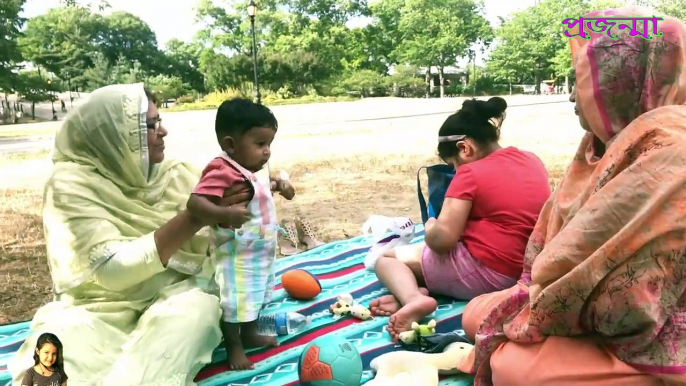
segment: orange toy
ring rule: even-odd
[[[321,285],[316,277],[307,271],[300,269],[295,269],[285,272],[282,276],[281,280],[283,288],[290,297],[300,300],[310,300],[316,297],[321,291]]]

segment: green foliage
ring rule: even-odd
[[[17,87],[17,91],[24,100],[35,103],[51,100],[52,96],[47,80],[45,80],[35,71],[24,71],[19,73],[19,81]]]
[[[141,68],[140,63],[136,62],[132,64],[122,55],[114,64],[110,64],[109,60],[101,52],[97,52],[92,55],[92,59],[93,66],[87,69],[82,76],[82,78],[89,89],[96,89],[111,84],[126,84],[137,83],[143,81],[145,75]]]
[[[16,74],[13,70],[17,68],[22,59],[22,56],[17,43],[17,39],[20,35],[20,29],[24,23],[24,19],[18,16],[26,0],[3,0],[0,4],[0,38],[0,71],[0,91],[10,92],[14,90],[13,84],[16,83]]]
[[[490,25],[484,16],[485,10],[482,1],[466,0],[406,0],[404,6],[401,10],[398,28],[402,38],[394,51],[394,56],[405,62],[420,66],[437,66],[441,68],[455,64],[459,59],[468,55],[470,47],[479,42],[487,44],[492,40],[493,32]]]
[[[50,90],[50,86],[46,80],[42,78],[38,72],[34,71],[25,71],[18,74],[15,90],[23,100],[31,102],[32,106],[32,116],[35,120],[35,104],[41,102],[48,101],[53,99],[53,95]]]
[[[404,96],[409,97],[420,97],[426,93],[426,86],[424,78],[419,76],[419,68],[417,67],[405,65],[399,65],[394,68],[394,74],[388,77],[388,86],[394,91],[394,95],[400,97]]]
[[[166,104],[166,100],[175,99],[190,92],[189,88],[179,77],[162,75],[158,75],[146,78],[144,82],[147,88],[151,90],[156,95],[158,100],[163,104]]]
[[[337,86],[344,92],[349,93],[358,93],[363,97],[367,97],[371,95],[379,96],[386,95],[388,91],[388,83],[385,78],[385,77],[374,71],[370,70],[359,70],[349,74],[343,78]]]
[[[328,96],[372,96],[389,95],[418,97],[426,94],[428,87],[418,69],[432,67],[441,70],[469,60],[477,49],[493,46],[484,69],[473,75],[465,91],[459,81],[444,87],[447,94],[471,94],[475,84],[478,92],[509,93],[509,84],[538,83],[544,79],[562,79],[573,74],[568,40],[561,33],[561,21],[568,17],[577,17],[591,10],[624,5],[622,0],[543,0],[502,20],[495,30],[486,20],[483,0],[376,0],[368,4],[368,0],[260,0],[254,27],[257,48],[259,84],[265,103],[279,104],[286,100],[323,101]],[[176,100],[175,109],[209,106],[230,95],[253,96],[254,71],[251,23],[244,0],[196,0],[196,19],[202,28],[190,43],[172,39],[160,49],[155,34],[143,20],[124,11],[98,12],[110,7],[105,0],[93,0],[88,4],[71,0],[60,0],[63,5],[25,22],[17,15],[26,0],[4,0],[0,9],[0,58],[0,90],[13,91],[32,79],[18,76],[18,64],[25,60],[56,79],[53,88],[90,90],[112,83],[144,82],[160,95],[160,100]],[[684,18],[686,14],[681,0],[631,0],[635,3],[654,7],[663,14]],[[368,17],[369,24],[351,26],[360,17]]]

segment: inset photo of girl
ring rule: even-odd
[[[34,366],[27,369],[21,383],[22,386],[66,386],[68,377],[64,371],[63,350],[62,344],[55,334],[49,333],[44,333],[38,338],[34,354]]]

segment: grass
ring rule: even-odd
[[[326,242],[353,237],[359,234],[362,223],[372,214],[412,217],[417,222],[419,210],[416,192],[416,165],[434,163],[433,156],[422,159],[411,157],[391,161],[387,158],[368,155],[351,158],[331,159],[325,162],[300,163],[298,167],[290,168],[292,181],[297,181],[298,190],[296,200],[289,202],[277,196],[276,201],[279,218],[290,219],[300,216],[308,219],[318,227],[321,240]],[[42,192],[38,189],[19,189],[15,190],[0,190],[0,288],[0,325],[30,319],[37,308],[51,300],[51,282],[46,260],[42,223],[40,215]],[[558,164],[549,169],[552,186],[558,182],[565,168]]]
[[[360,227],[370,215],[408,216],[420,222],[416,188],[417,167],[437,162],[435,152],[434,128],[439,126],[443,118],[419,117],[414,121],[406,120],[401,123],[375,124],[372,130],[359,130],[360,124],[352,123],[350,130],[334,130],[307,134],[295,131],[289,133],[285,127],[274,147],[272,167],[275,172],[282,168],[289,172],[297,193],[295,200],[286,201],[277,195],[275,199],[280,219],[291,219],[301,215],[318,228],[321,240],[325,242],[353,237],[360,234]],[[0,324],[29,319],[40,306],[51,300],[51,281],[46,259],[41,218],[41,187],[0,190]],[[513,109],[503,130],[503,144],[516,146],[536,153],[544,162],[549,172],[551,187],[558,183],[572,157],[581,134],[571,112],[567,118],[545,106],[537,110]],[[36,162],[18,158],[11,160],[11,169],[18,173],[32,174],[30,167]],[[551,114],[556,116],[553,130],[549,119]],[[0,181],[5,178],[0,162]],[[45,169],[44,164],[39,164],[35,170]],[[431,127],[428,135],[421,127]],[[203,151],[194,147],[195,153]],[[213,149],[216,144],[207,144]]]
[[[338,102],[359,100],[358,98],[348,97],[349,96],[335,97],[307,97],[287,99],[263,99],[262,102],[268,106],[305,104]],[[162,111],[167,112],[193,111],[198,110],[209,110],[218,108],[219,104],[216,102],[201,102],[186,103],[161,109]]]
[[[46,157],[50,154],[50,150],[43,149],[38,151],[32,152],[12,153],[8,155],[0,155],[0,166],[7,166],[19,163],[23,161],[28,161],[33,160],[42,159]]]
[[[54,135],[56,130],[56,126],[48,124],[44,125],[31,125],[28,123],[38,123],[45,122],[45,120],[32,122],[30,121],[24,122],[20,122],[20,124],[16,124],[0,125],[0,140],[5,139],[23,137],[48,136]]]

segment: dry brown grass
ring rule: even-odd
[[[280,218],[291,219],[303,215],[319,228],[321,239],[328,242],[359,235],[362,223],[372,214],[408,216],[419,222],[419,209],[416,192],[416,164],[425,165],[435,162],[434,157],[403,159],[358,155],[350,158],[297,164],[290,169],[292,181],[297,181],[297,200],[290,202],[277,197],[277,209]],[[41,191],[37,189],[18,190],[0,190],[0,325],[30,319],[38,307],[51,300],[51,284],[49,272],[46,262],[41,216]],[[561,163],[547,159],[552,185],[558,182],[564,171]]]
[[[419,166],[435,163],[435,139],[425,131],[416,127],[429,127],[431,134],[440,123],[441,116],[426,122],[427,118],[418,118],[416,123],[402,124],[391,122],[352,130],[328,128],[326,133],[284,133],[276,142],[272,166],[275,171],[282,169],[288,170],[297,192],[296,200],[288,202],[277,196],[276,201],[279,218],[291,219],[297,216],[305,217],[318,228],[323,242],[358,236],[361,225],[372,214],[396,216],[401,215],[420,221],[416,189],[416,173]],[[46,261],[40,212],[41,206],[41,190],[37,188],[0,191],[0,324],[30,319],[37,308],[51,299],[51,281]],[[504,145],[512,145],[535,152],[546,163],[553,186],[559,181],[572,155],[581,132],[572,116],[558,118],[553,132],[544,113],[525,110],[515,111],[503,139]],[[19,160],[13,167],[18,172],[31,175],[31,160]],[[39,163],[35,170],[45,169],[44,164]],[[27,171],[17,170],[25,166]]]
[[[51,282],[45,256],[45,250],[40,210],[42,197],[40,191],[35,188],[25,190],[0,190],[0,324],[4,324],[29,319],[34,315],[36,309],[50,300],[51,296]]]

